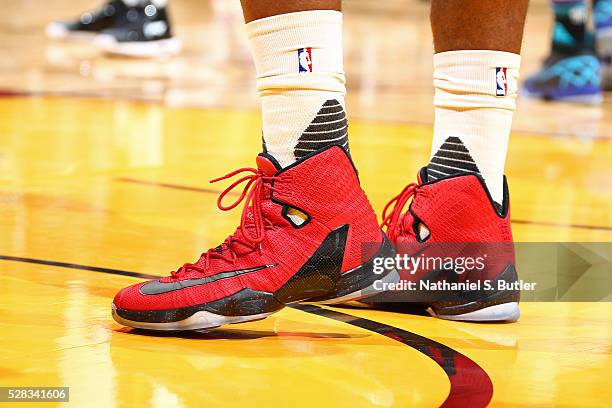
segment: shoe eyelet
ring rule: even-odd
[[[431,230],[419,219],[415,217],[414,220],[412,228],[417,241],[422,243],[427,241],[431,236]]]

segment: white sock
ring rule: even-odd
[[[430,163],[428,167],[428,176],[432,181],[452,174],[476,172],[482,176],[494,201],[501,205],[503,198],[503,176],[511,126],[516,105],[520,60],[520,55],[506,52],[483,50],[463,50],[439,53],[434,55],[435,118],[433,143]]]
[[[331,144],[338,144],[348,149],[348,125],[346,117],[344,97],[346,93],[342,46],[342,15],[339,11],[319,10],[284,14],[253,21],[246,26],[257,72],[257,86],[261,98],[263,127],[264,149],[284,167],[311,152]]]

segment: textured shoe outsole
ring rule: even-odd
[[[123,325],[139,329],[161,331],[180,331],[204,329],[210,329],[225,325],[260,320],[266,318],[274,312],[245,316],[225,316],[216,314],[206,311],[199,311],[187,318],[176,322],[159,323],[135,321],[129,320],[122,317],[118,314],[116,306],[112,303],[112,315],[115,321]]]
[[[520,317],[519,302],[510,302],[508,303],[494,305],[471,312],[457,315],[437,315],[431,308],[427,311],[433,316],[446,320],[476,322],[512,322],[517,321]]]

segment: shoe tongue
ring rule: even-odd
[[[282,169],[281,167],[275,159],[265,153],[261,153],[263,154],[258,155],[256,159],[257,167],[264,175],[268,176],[272,176]]]

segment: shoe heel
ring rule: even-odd
[[[450,302],[443,299],[431,305],[427,310],[432,315],[446,320],[484,322],[491,321],[515,321],[519,319],[520,315],[519,305],[520,295],[520,290],[494,290],[490,291],[482,290],[477,291],[461,292],[461,298],[471,299],[466,303],[459,303],[455,301]],[[509,264],[505,269],[497,278],[493,280],[492,285],[496,286],[498,282],[503,281],[509,284],[518,282],[518,276],[514,265]]]
[[[331,305],[357,300],[372,296],[381,292],[381,287],[385,284],[399,282],[400,276],[396,268],[383,270],[383,273],[375,273],[374,262],[375,258],[381,258],[394,257],[396,253],[392,245],[385,235],[380,248],[374,256],[368,261],[360,266],[342,274],[337,284],[334,292],[328,296],[311,301],[314,302]]]

